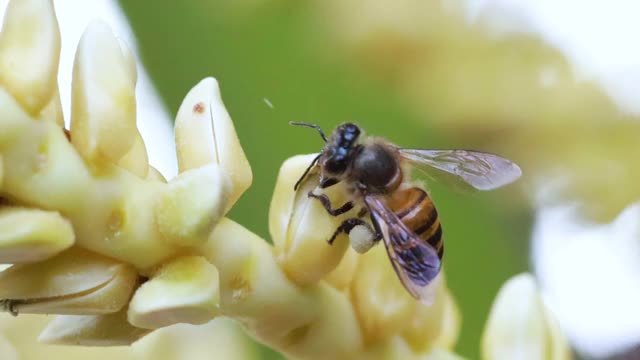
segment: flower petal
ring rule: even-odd
[[[229,202],[233,187],[226,172],[218,164],[213,163],[189,170],[182,173],[170,182],[156,204],[155,211],[156,222],[159,230],[166,238],[175,243],[185,246],[189,246],[199,244],[207,240],[207,237],[222,216]]]
[[[61,128],[65,127],[64,119],[61,101],[59,90],[57,83],[55,85],[55,90],[49,102],[42,110],[39,117],[44,120],[53,122]]]
[[[116,164],[120,167],[126,169],[141,178],[146,178],[148,174],[149,170],[148,156],[143,139],[139,132],[136,131],[134,142],[131,148]]]
[[[461,328],[461,323],[462,321],[460,312],[451,292],[447,289],[444,302],[444,313],[442,317],[442,325],[438,336],[435,342],[435,345],[443,349],[453,349],[457,342]]]
[[[154,180],[160,182],[165,183],[167,182],[163,175],[155,168],[153,166],[149,165],[147,176],[148,181],[149,180]]]
[[[567,342],[543,302],[539,294],[533,277],[528,274],[520,274],[507,281],[500,290],[493,304],[484,332],[482,340],[482,358],[494,360],[511,359],[537,359],[560,360],[571,359],[570,351]]]
[[[309,320],[314,310],[311,306],[312,299],[305,297],[302,289],[291,282],[277,265],[270,247],[265,241],[238,224],[227,218],[223,218],[199,250],[220,272],[221,302],[227,316],[242,316],[261,325],[260,331],[276,337],[284,336],[279,329],[289,329]]]
[[[28,130],[28,125],[33,121],[30,115],[26,113],[22,105],[5,89],[0,86],[0,109],[2,109],[2,117],[0,117],[0,148],[3,152],[10,146],[15,145],[24,139],[24,135]],[[7,159],[4,160],[8,163]]]
[[[0,335],[0,354],[2,354],[2,359],[5,360],[19,360],[18,353],[14,346],[1,334]]]
[[[195,168],[212,163],[219,164],[229,175],[234,187],[227,210],[232,206],[250,185],[252,181],[252,172],[248,161],[241,146],[232,121],[222,101],[219,87],[215,78],[207,77],[190,90],[183,101],[178,111],[175,124],[175,136],[179,168],[180,172]]]
[[[76,55],[73,73],[72,96],[71,141],[85,159],[97,164],[105,160],[114,163],[124,156],[132,147],[138,134],[135,121],[136,113],[135,90],[135,75],[131,73],[131,69],[127,59],[123,54],[120,44],[105,23],[94,21],[87,28],[80,41]]]
[[[60,50],[60,35],[53,5],[51,0],[12,0],[8,5],[2,30],[0,34],[0,83],[2,87],[6,88],[27,111],[32,114],[38,114],[51,100],[54,95],[55,89]]]
[[[429,347],[426,351],[416,352],[400,336],[394,336],[386,341],[374,344],[368,350],[367,357],[363,358],[383,359],[430,360],[463,360],[465,359],[448,350],[437,347]]]
[[[134,142],[129,151],[117,162],[118,166],[126,169],[144,179],[147,175],[149,170],[149,161],[147,152],[144,141],[140,133],[136,127],[134,138],[135,136]],[[123,40],[118,38],[118,42],[130,77],[135,85],[137,79],[137,65],[133,54],[127,45]]]
[[[150,330],[133,327],[127,320],[126,310],[122,310],[116,313],[104,315],[66,315],[56,316],[41,333],[38,339],[41,342],[49,344],[68,345],[95,346],[118,346],[129,345],[148,334]]]
[[[76,248],[72,248],[55,257],[35,264],[16,265],[0,273],[0,299],[4,299],[6,310],[14,312],[72,314],[100,314],[117,312],[127,304],[137,283],[137,272],[132,266],[116,262],[105,257]]]
[[[313,286],[301,287],[290,280],[276,263],[271,247],[262,239],[229,219],[223,218],[201,250],[205,257],[219,269],[220,277],[221,308],[224,314],[241,322],[252,336],[292,358],[349,358],[346,354],[353,355],[362,348],[362,336],[352,305],[345,293],[322,283]]]
[[[444,277],[442,273],[440,283],[435,291],[434,303],[430,305],[418,304],[412,318],[408,321],[407,326],[403,329],[402,334],[409,344],[415,351],[422,352],[427,350],[431,347],[435,346],[442,349],[452,350],[455,346],[460,329],[460,322],[458,309],[445,285]]]
[[[71,224],[56,212],[10,207],[0,208],[0,263],[7,263],[11,264],[40,261],[51,257],[73,245],[75,237]]]
[[[413,320],[419,306],[424,306],[412,297],[402,285],[389,261],[384,246],[376,246],[367,253],[362,255],[351,287],[352,300],[367,340],[371,342],[388,338],[398,333]],[[424,336],[424,341],[430,340]],[[433,325],[438,326],[437,322]]]
[[[139,359],[170,360],[186,359],[191,360],[210,360],[214,359],[237,360],[256,360],[264,358],[256,345],[245,333],[237,322],[229,318],[219,317],[204,325],[196,326],[188,324],[181,324],[157,330],[134,344],[132,353]]]
[[[123,57],[128,69],[130,78],[131,78],[135,84],[137,81],[137,63],[134,55],[129,47],[123,39],[117,38]]]
[[[128,313],[128,319],[131,324],[139,328],[155,329],[179,323],[203,324],[214,318],[218,313],[218,308],[220,300],[218,273],[217,269],[202,257],[196,256],[186,256],[177,259],[162,267],[156,275],[138,289],[130,303]]]
[[[317,174],[310,174],[308,180],[302,183],[298,190],[294,192],[294,185],[316,155],[312,154],[289,158],[281,167],[271,203],[269,215],[269,228],[275,247],[275,251],[281,266],[290,277],[299,284],[310,284],[320,280],[337,267],[349,245],[348,237],[343,234],[336,238],[334,244],[330,245],[326,242],[342,222],[348,215],[331,216],[317,199],[308,197],[308,193],[316,188],[317,182]],[[348,198],[342,186],[335,186],[323,191],[331,198],[333,207],[341,206]]]
[[[324,280],[335,288],[341,290],[348,288],[350,285],[357,269],[359,261],[359,254],[351,248],[348,248],[345,254],[337,267],[324,278]]]

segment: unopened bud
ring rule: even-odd
[[[566,340],[558,328],[555,320],[551,315],[539,294],[534,278],[528,274],[521,274],[510,279],[503,286],[496,297],[486,324],[482,340],[482,358],[486,360],[508,360],[515,359],[526,360],[530,359],[563,360],[571,359],[570,350]]]
[[[340,206],[349,199],[343,187],[336,185],[321,192],[316,189],[318,181],[318,174],[310,174],[296,191],[294,185],[316,155],[312,154],[290,158],[281,167],[271,203],[269,218],[269,227],[279,263],[291,278],[301,284],[310,284],[318,281],[335,269],[342,258],[348,246],[347,236],[341,233],[330,245],[328,241],[342,222],[350,213],[337,216],[330,215],[319,200],[308,195],[312,191],[326,195],[331,201],[334,208]]]
[[[181,172],[196,168],[213,163],[218,164],[229,176],[233,185],[233,191],[226,209],[228,211],[250,185],[252,181],[252,171],[240,143],[232,121],[222,101],[219,87],[216,79],[209,77],[197,84],[186,96],[177,114],[175,125],[175,136],[179,170]]]

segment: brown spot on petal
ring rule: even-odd
[[[65,128],[64,130],[63,128],[64,133],[70,143],[71,141],[71,134],[69,130]]]
[[[204,113],[205,109],[205,104],[202,102],[198,102],[198,103],[194,105],[193,110],[194,114],[195,113],[201,114]]]

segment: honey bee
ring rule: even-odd
[[[426,172],[444,172],[479,190],[492,190],[513,182],[521,176],[521,170],[515,163],[494,154],[468,150],[434,150],[401,148],[381,138],[361,136],[361,128],[354,123],[343,123],[327,138],[321,128],[314,124],[291,122],[291,125],[310,127],[318,131],[325,143],[321,152],[310,164],[295,185],[295,191],[313,169],[319,169],[320,177],[318,187],[323,189],[342,182],[353,198],[338,208],[333,208],[330,200],[326,195],[309,192],[308,196],[319,200],[330,215],[337,216],[348,212],[358,205],[362,209],[356,216],[344,220],[327,242],[331,245],[340,233],[349,233],[357,226],[364,226],[372,235],[374,244],[383,239],[388,256],[401,283],[414,298],[428,304],[433,300],[433,288],[429,286],[434,283],[441,269],[444,252],[443,234],[437,211],[431,199],[423,187],[411,182],[409,172],[413,167]],[[368,212],[372,226],[363,219]]]

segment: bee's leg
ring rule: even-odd
[[[340,181],[339,180],[335,178],[326,178],[320,181],[319,187],[323,189],[326,188],[327,188],[336,184]]]
[[[308,196],[319,200],[330,215],[337,216],[345,213],[351,210],[354,206],[353,201],[349,201],[344,204],[340,207],[335,209],[332,208],[330,200],[327,196],[323,194],[319,195],[309,191]]]
[[[0,300],[0,307],[3,308],[11,314],[11,315],[16,316],[18,315],[18,311],[15,308],[17,301],[8,299],[2,299],[4,300]]]
[[[374,236],[373,241],[379,241],[382,237],[380,233],[372,228],[368,223],[361,219],[357,218],[350,218],[343,221],[343,223],[339,226],[331,237],[327,242],[331,245],[335,240],[340,233],[345,233],[349,234],[354,227],[359,226],[363,226],[367,228]]]

